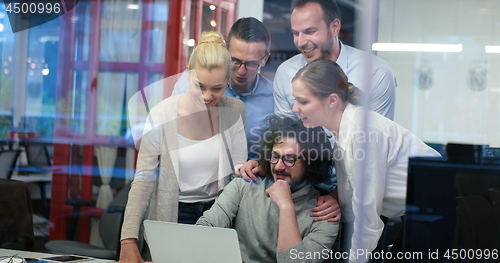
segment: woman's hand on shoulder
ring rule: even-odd
[[[338,203],[338,199],[336,199],[330,195],[320,196],[318,199],[317,207],[311,209],[312,213],[311,212],[311,217],[316,217],[314,221],[328,220],[328,222],[339,222],[341,218],[341,211]]]
[[[324,196],[320,196],[318,199],[317,207],[313,208],[312,211],[311,216],[316,218],[314,219],[315,221],[328,220],[328,222],[339,222],[341,218],[341,212],[340,207],[338,201],[338,188],[336,188],[328,195]]]
[[[257,179],[258,174],[260,170],[257,161],[253,160],[249,160],[244,164],[235,166],[235,174],[237,177],[241,177],[246,181],[250,182],[251,180],[256,181]]]

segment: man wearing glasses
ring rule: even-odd
[[[247,111],[247,120],[246,127],[248,158],[253,160],[257,159],[258,148],[261,138],[261,134],[260,127],[265,117],[274,114],[273,83],[264,77],[259,72],[260,68],[265,65],[270,53],[271,38],[269,32],[263,23],[252,17],[238,19],[232,26],[227,39],[228,49],[232,59],[232,66],[230,83],[226,88],[224,96],[236,98],[242,100],[246,107]],[[185,71],[179,80],[175,85],[172,95],[178,95],[189,91],[189,82]]]
[[[275,115],[265,119],[266,130],[263,134],[263,140],[258,161],[266,178],[260,178],[250,183],[246,182],[241,178],[236,178],[227,185],[210,210],[206,211],[202,217],[197,221],[198,225],[233,228],[237,230],[243,262],[320,262],[331,257],[329,249],[337,237],[339,222],[316,221],[310,215],[311,209],[316,206],[319,193],[311,184],[321,182],[327,178],[332,167],[330,153],[331,147],[325,132],[320,128],[305,129],[301,121]]]

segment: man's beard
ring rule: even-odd
[[[333,40],[333,36],[330,30],[328,30],[328,34],[327,38],[328,40],[325,46],[319,46],[320,50],[320,58],[318,59],[328,59],[328,58],[333,51],[333,44],[334,44]]]
[[[292,177],[290,173],[286,172],[287,171],[280,172],[276,170],[273,170],[272,172],[274,175],[279,174],[282,176],[285,176],[290,178],[290,183],[289,183],[292,190],[293,190],[299,186],[304,183],[304,180],[294,181],[292,181]],[[283,179],[279,179],[277,180],[281,180]]]
[[[279,172],[281,171],[274,170],[271,172],[275,175],[279,174],[283,176],[290,177],[291,179],[291,174],[285,171]]]

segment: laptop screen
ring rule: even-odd
[[[145,220],[144,224],[147,242],[151,252],[153,262],[179,262],[238,263],[242,262],[237,234],[234,229],[189,225],[176,223]]]

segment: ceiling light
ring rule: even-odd
[[[500,46],[487,45],[486,47],[485,45],[485,52],[488,53],[500,53]]]
[[[127,7],[128,9],[137,10],[141,7],[137,4],[128,4]]]
[[[408,43],[375,43],[371,46],[373,51],[392,51],[415,52],[462,52],[462,44],[430,44]]]
[[[41,37],[40,36],[39,41],[43,43],[48,42],[58,42],[59,40],[59,36],[43,36],[45,37]]]

